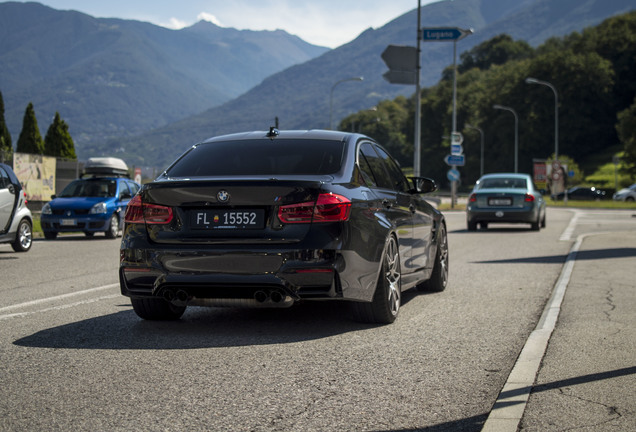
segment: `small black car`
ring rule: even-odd
[[[597,201],[606,199],[606,191],[598,189],[594,187],[573,187],[568,190],[567,193],[568,200],[582,200]],[[555,196],[555,200],[563,200],[565,195],[563,191]]]
[[[351,300],[355,320],[388,324],[394,321],[400,308],[402,291],[414,287],[436,291],[444,290],[448,280],[448,252],[446,227],[443,215],[423,198],[422,194],[436,190],[435,182],[425,178],[406,178],[397,164],[383,147],[366,136],[332,131],[278,131],[272,128],[269,132],[254,132],[215,137],[192,147],[154,181],[143,186],[127,207],[121,249],[120,282],[122,294],[130,297],[135,313],[145,319],[178,319],[188,306],[287,307],[301,300]]]

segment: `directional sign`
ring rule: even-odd
[[[464,166],[465,164],[465,159],[464,155],[447,155],[444,160],[447,165],[452,166]]]
[[[417,50],[415,47],[407,46],[390,45],[382,52],[381,57],[390,70],[383,75],[386,80],[394,84],[416,84]]]
[[[422,28],[422,39],[424,42],[445,41],[456,41],[460,40],[469,35],[473,33],[472,29],[450,28]]]
[[[392,45],[388,45],[381,55],[382,59],[389,68],[393,70],[405,70],[414,71],[417,63],[417,48],[410,46]]]
[[[451,155],[461,155],[463,152],[463,148],[461,144],[451,144]]]
[[[451,135],[451,144],[456,145],[461,145],[463,142],[463,135],[459,132],[452,132]]]
[[[393,84],[408,84],[412,85],[416,84],[416,75],[415,71],[406,71],[394,70],[390,70],[383,74],[384,79]]]
[[[449,181],[458,181],[460,177],[460,174],[458,170],[453,168],[447,172],[447,177]]]

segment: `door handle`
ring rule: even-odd
[[[389,200],[385,199],[382,202],[383,206],[387,209],[390,209],[392,207],[392,203]]]

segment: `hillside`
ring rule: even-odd
[[[5,117],[12,136],[17,138],[22,126],[22,117],[28,103],[33,102],[41,128],[45,129],[57,110],[69,125],[81,158],[87,156],[81,149],[88,143],[104,143],[109,137],[118,139],[135,135],[200,112],[232,99],[258,84],[265,78],[294,64],[302,63],[323,53],[329,49],[311,45],[283,31],[243,31],[218,27],[208,22],[200,22],[191,27],[176,31],[138,21],[95,18],[75,11],[58,11],[37,3],[0,2],[0,86],[5,102]]]
[[[414,10],[395,19],[379,29],[368,29],[353,41],[305,63],[293,66],[268,78],[248,92],[233,100],[195,116],[173,123],[141,136],[92,148],[107,155],[118,150],[133,164],[164,167],[192,144],[210,136],[243,130],[265,129],[279,119],[281,128],[328,128],[330,90],[335,82],[343,78],[363,76],[365,81],[342,83],[334,94],[334,119],[338,120],[353,112],[371,108],[382,100],[391,99],[400,94],[412,95],[414,86],[394,85],[384,82],[382,75],[387,69],[379,56],[388,44],[415,45],[417,15]],[[605,18],[633,9],[633,0],[523,0],[519,2],[504,0],[453,0],[430,4],[422,8],[422,27],[442,26],[472,28],[476,33],[458,43],[458,54],[498,34],[506,32],[516,39],[527,40],[535,47],[551,36],[559,36],[599,23]],[[438,81],[444,68],[452,63],[453,43],[422,43],[422,84],[430,87]]]

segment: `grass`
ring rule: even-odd
[[[547,205],[552,207],[569,208],[583,208],[606,209],[629,209],[636,210],[636,202],[628,202],[608,200],[600,201],[570,201],[566,204],[561,200],[557,201],[549,198],[546,201]]]
[[[38,213],[33,212],[32,215],[32,219],[33,225],[32,230],[34,234],[38,233],[43,235],[43,231],[41,227],[40,216],[40,214]]]

